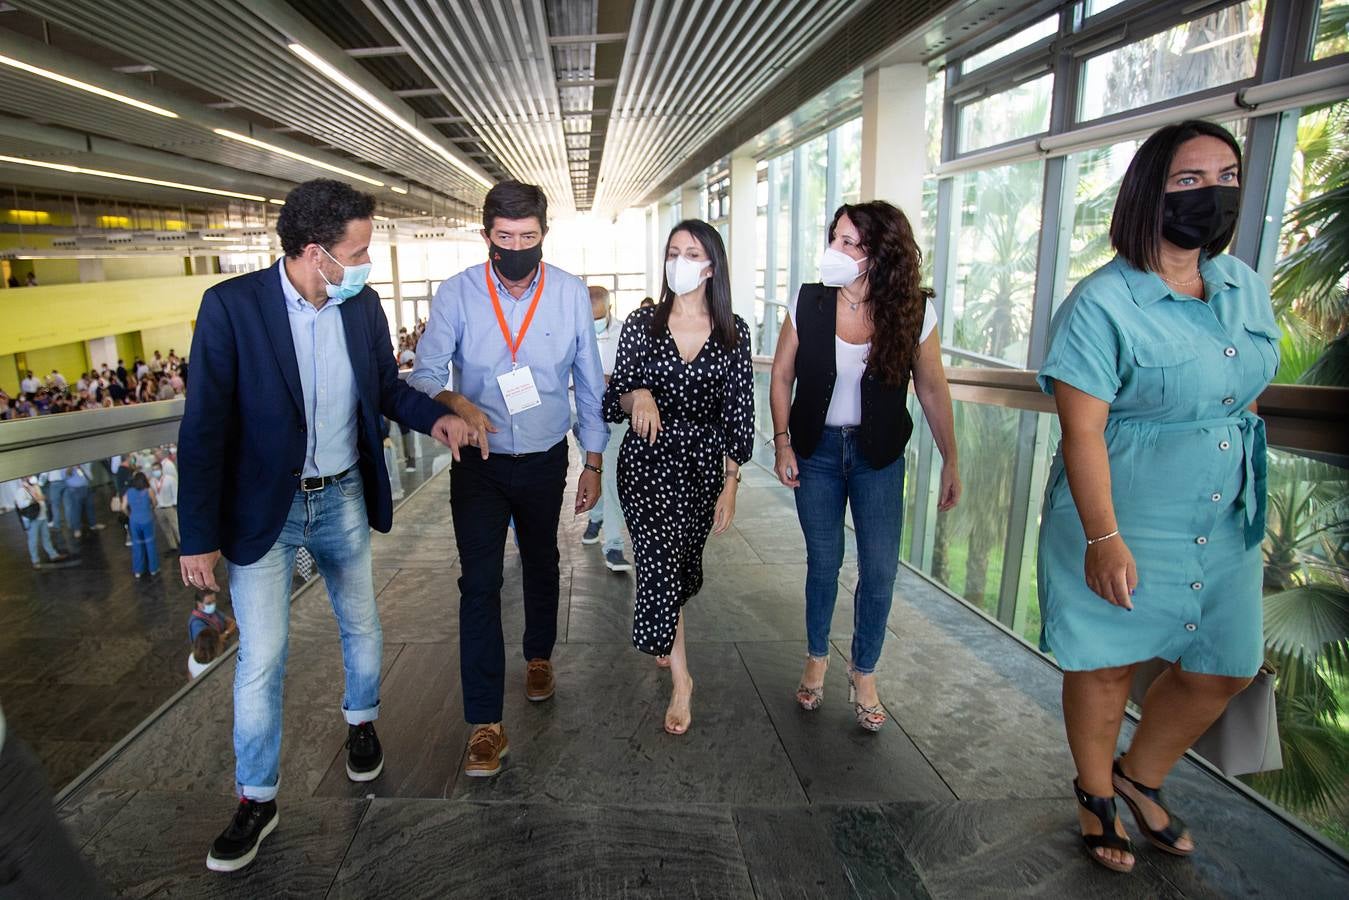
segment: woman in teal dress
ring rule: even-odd
[[[1093,860],[1119,872],[1134,866],[1134,851],[1114,809],[1116,793],[1126,801],[1143,836],[1164,852],[1187,856],[1195,844],[1182,822],[1164,807],[1159,788],[1176,762],[1256,673],[1262,661],[1261,550],[1265,511],[1265,437],[1254,403],[1277,369],[1279,335],[1266,286],[1249,267],[1222,252],[1232,237],[1240,201],[1240,148],[1227,130],[1203,121],[1188,121],[1156,131],[1139,149],[1122,181],[1109,232],[1117,257],[1079,282],[1055,316],[1040,384],[1056,401],[1064,435],[1051,469],[1041,520],[1038,569],[1043,649],[1053,652],[1064,671],[1063,702],[1066,732],[1079,776],[1074,783],[1085,844]],[[1173,663],[1149,688],[1131,747],[1116,761],[1114,754],[1134,666],[1157,657]]]

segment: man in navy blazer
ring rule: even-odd
[[[181,569],[184,583],[198,590],[218,590],[213,567],[224,555],[239,633],[239,653],[234,685],[234,743],[239,807],[207,856],[208,869],[230,872],[248,865],[275,824],[282,723],[282,686],[287,645],[290,589],[296,551],[303,546],[311,553],[328,589],[341,634],[345,675],[342,711],[348,725],[348,776],[354,781],[371,781],[382,771],[383,755],[373,724],[379,710],[382,638],[371,576],[370,527],[387,533],[392,523],[392,500],[379,429],[385,416],[444,442],[456,456],[468,437],[464,423],[437,402],[400,381],[380,298],[367,286],[374,199],[340,182],[323,179],[301,184],[290,193],[276,225],[285,256],[277,265],[225,281],[205,292],[197,319],[191,354],[193,376],[179,438]]]

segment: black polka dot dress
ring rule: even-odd
[[[749,330],[741,317],[735,317],[738,345],[727,349],[711,336],[693,361],[685,364],[667,327],[655,335],[648,333],[655,308],[634,310],[623,327],[614,371],[604,397],[603,412],[610,423],[629,419],[619,403],[622,395],[642,387],[651,390],[658,408],[662,427],[654,447],[630,429],[621,444],[617,467],[618,492],[636,560],[636,594],[632,640],[637,649],[653,655],[670,654],[680,609],[703,586],[702,553],[713,524],[716,501],[725,483],[726,456],[743,465],[750,459],[754,438],[754,392]]]

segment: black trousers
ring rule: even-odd
[[[517,456],[493,454],[485,461],[469,447],[451,469],[451,509],[462,574],[459,580],[461,673],[466,721],[473,725],[502,721],[505,661],[501,614],[504,554],[509,523],[513,518],[522,561],[525,623],[523,646],[524,659],[550,658],[556,639],[560,581],[557,533],[568,464],[566,439],[547,451]]]
[[[27,900],[46,898],[102,898],[111,896],[101,887],[92,868],[72,844],[58,820],[52,806],[52,794],[40,765],[30,750],[10,732],[0,750],[0,898],[23,898]]]

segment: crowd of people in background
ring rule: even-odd
[[[80,373],[73,384],[56,368],[44,378],[39,378],[30,370],[26,370],[17,395],[11,396],[0,388],[0,420],[25,418],[56,413],[90,410],[172,399],[183,395],[186,389],[187,361],[170,348],[167,358],[157,349],[148,361],[137,357],[129,370],[121,358],[114,369],[104,362],[101,368]]]

